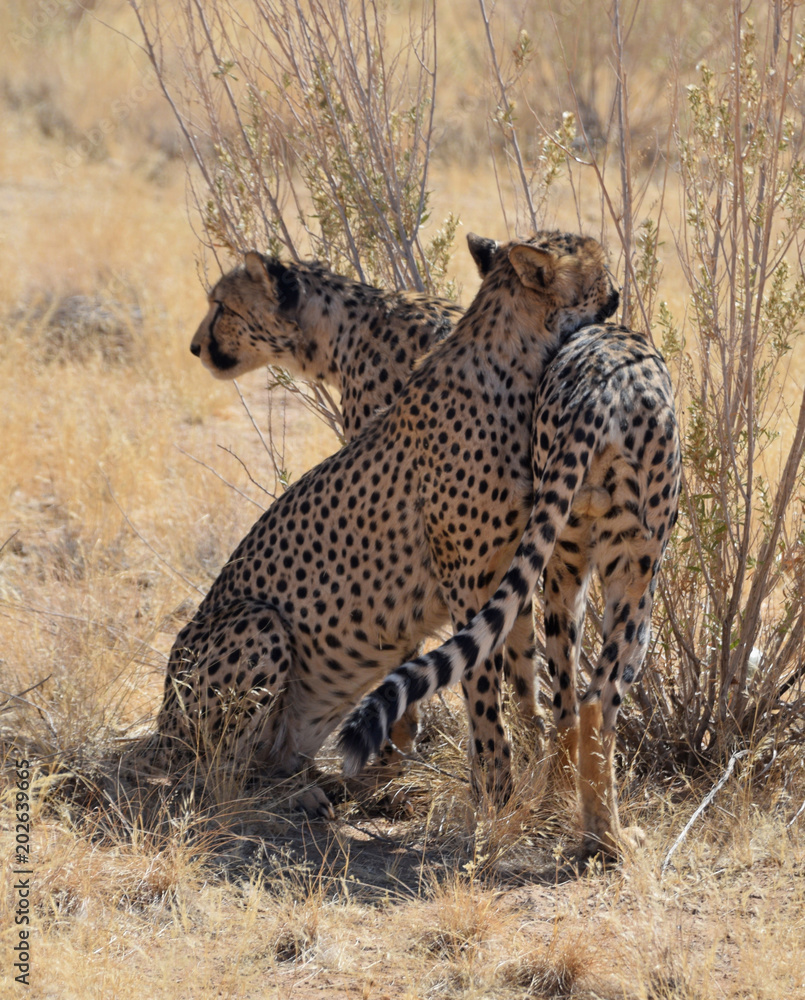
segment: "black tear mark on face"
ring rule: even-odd
[[[612,316],[619,306],[620,298],[619,291],[613,287],[606,303],[599,311],[593,320],[597,323],[602,322]]]
[[[214,331],[215,324],[223,311],[223,307],[220,303],[210,324],[208,350],[210,360],[215,367],[222,371],[226,371],[234,367],[238,364],[238,359],[228,354],[222,350],[215,336]]]

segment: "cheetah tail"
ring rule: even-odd
[[[359,773],[373,754],[377,753],[389,735],[391,728],[411,703],[429,697],[441,688],[458,683],[469,669],[489,658],[505,639],[519,615],[529,608],[543,570],[552,554],[556,540],[567,522],[579,485],[553,484],[545,475],[542,479],[528,522],[510,567],[493,596],[468,624],[438,649],[405,664],[393,672],[352,711],[343,724],[337,745],[344,758],[343,770],[348,777]],[[586,467],[579,468],[578,484],[583,480]],[[588,465],[595,448],[590,447],[585,460]]]

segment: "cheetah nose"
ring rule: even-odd
[[[201,348],[200,344],[195,343],[191,343],[190,348],[191,353],[195,356],[199,357],[201,352]]]

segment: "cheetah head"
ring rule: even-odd
[[[302,335],[297,322],[303,291],[298,275],[293,268],[276,259],[251,251],[245,255],[244,264],[223,276],[209,293],[209,310],[193,338],[190,349],[217,378],[231,379],[266,364],[292,368],[294,357],[298,355]]]
[[[619,292],[613,285],[602,246],[593,238],[558,232],[540,231],[528,240],[503,244],[469,233],[468,244],[482,278],[494,285],[498,273],[502,283],[510,284],[512,268],[521,285],[539,300],[544,311],[546,327],[559,335],[568,335],[583,326],[604,321],[614,313],[619,303]]]

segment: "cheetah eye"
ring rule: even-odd
[[[245,323],[247,322],[246,318],[226,303],[220,301],[216,301],[215,304],[219,309],[226,313],[233,315]]]

